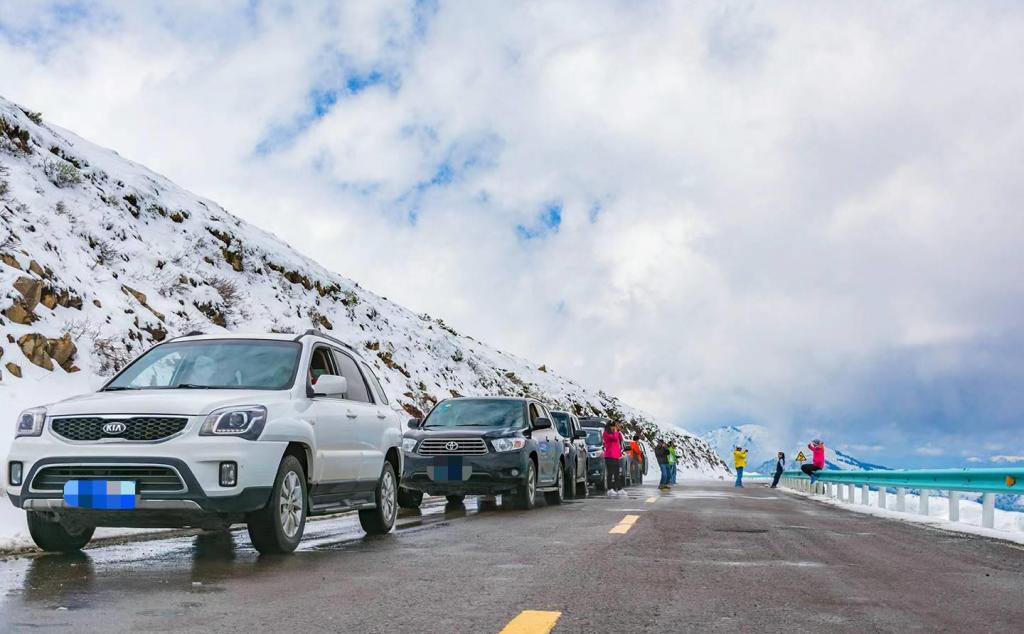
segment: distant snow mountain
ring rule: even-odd
[[[737,446],[748,449],[748,470],[761,473],[774,472],[777,452],[781,450],[786,454],[788,468],[798,468],[799,464],[795,459],[802,451],[809,462],[812,453],[807,449],[807,441],[794,447],[777,433],[765,426],[754,424],[745,424],[736,426],[725,426],[712,430],[701,435],[704,440],[713,447],[720,457],[731,467],[733,450]],[[829,447],[826,439],[826,469],[853,470],[884,469],[886,467],[858,459],[841,451]]]
[[[703,440],[679,428],[657,425],[647,414],[603,392],[590,390],[540,364],[508,354],[452,329],[439,318],[410,311],[317,264],[278,239],[140,165],[42,121],[42,117],[0,97],[0,323],[0,408],[9,419],[20,409],[95,389],[104,379],[153,344],[192,331],[302,332],[314,327],[358,347],[378,373],[393,401],[412,416],[420,416],[440,399],[460,395],[530,395],[576,413],[620,418],[647,439],[674,438],[684,451],[683,462],[691,473],[713,476],[726,474],[726,466]],[[0,455],[5,454],[14,426],[0,424]]]

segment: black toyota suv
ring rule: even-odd
[[[543,492],[548,504],[560,504],[564,498],[565,442],[552,423],[551,414],[543,404],[533,399],[500,397],[461,397],[440,401],[423,420],[411,419],[403,439],[403,467],[401,485],[404,490],[399,501],[403,507],[416,507],[424,494],[446,496],[449,502],[461,502],[466,495],[509,496],[518,508],[533,509],[537,491]]]
[[[566,493],[566,497],[573,498],[577,496],[586,497],[588,493],[587,468],[588,462],[588,454],[586,440],[587,434],[580,426],[578,418],[573,414],[562,411],[550,411],[556,429],[563,438],[565,445],[565,471],[564,478]]]

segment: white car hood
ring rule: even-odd
[[[286,392],[276,391],[272,392],[257,390],[207,390],[197,389],[163,390],[150,390],[99,392],[73,397],[47,406],[47,416],[61,416],[93,414],[159,414],[188,416],[205,415],[216,409],[233,405],[249,405],[265,403],[268,399],[279,400],[289,398]]]

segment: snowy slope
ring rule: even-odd
[[[748,464],[751,471],[765,473],[774,471],[776,453],[781,449],[787,456],[787,468],[795,469],[800,465],[795,459],[802,450],[809,461],[811,455],[806,442],[794,446],[772,430],[764,426],[755,424],[746,424],[737,426],[724,426],[702,434],[702,438],[715,449],[719,456],[731,466],[733,447],[740,446],[749,449]],[[829,447],[826,439],[826,467],[830,469],[852,470],[881,469],[885,467],[860,460],[841,451]]]
[[[4,454],[13,434],[14,415],[23,408],[93,389],[125,362],[160,340],[193,331],[301,332],[314,326],[359,348],[379,374],[390,396],[411,415],[420,415],[439,399],[455,395],[497,394],[535,395],[558,407],[631,421],[647,438],[662,434],[682,439],[692,473],[720,476],[726,469],[708,445],[682,429],[657,427],[650,417],[604,393],[592,391],[535,363],[503,352],[451,329],[440,319],[414,313],[315,263],[273,236],[237,218],[213,202],[191,194],[160,175],[45,122],[39,117],[0,97],[0,330],[0,407],[5,424],[0,424],[0,455]]]

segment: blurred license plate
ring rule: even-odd
[[[136,508],[136,483],[132,481],[86,480],[70,480],[65,483],[63,493],[64,500],[69,507],[116,510]]]
[[[464,464],[463,456],[436,456],[434,459],[434,464],[426,469],[431,480],[438,481],[464,481],[470,478],[472,471],[472,467]]]

